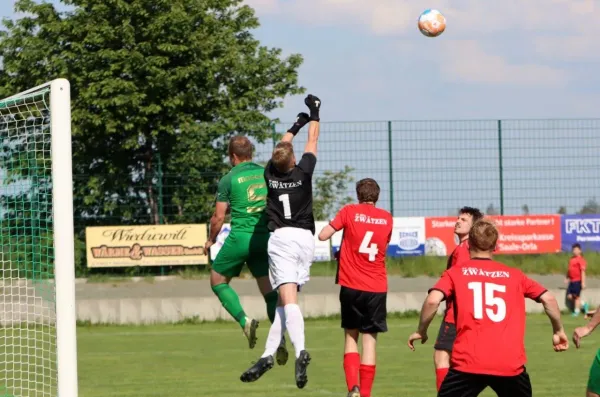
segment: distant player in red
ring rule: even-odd
[[[359,181],[355,187],[359,204],[347,205],[341,209],[333,220],[319,233],[319,240],[326,241],[337,231],[344,230],[340,251],[336,281],[340,286],[341,325],[345,332],[344,368],[349,397],[370,397],[376,369],[376,346],[377,334],[387,331],[387,312],[386,303],[388,286],[385,259],[387,248],[391,238],[393,223],[392,215],[388,211],[375,207],[381,189],[375,180],[367,178]],[[358,335],[362,333],[362,359],[358,352]]]
[[[567,292],[567,298],[573,302],[573,316],[579,316],[582,306],[580,297],[582,289],[585,289],[585,275],[587,263],[583,256],[580,244],[576,243],[572,245],[572,251],[573,255],[570,259],[568,265],[568,269],[565,281],[568,283]],[[584,312],[587,312],[587,308],[584,308]]]
[[[499,397],[532,397],[531,382],[525,368],[526,360],[524,341],[526,319],[524,297],[542,303],[552,325],[554,350],[558,352],[567,350],[569,344],[560,319],[560,312],[556,299],[541,285],[528,277],[521,271],[492,260],[492,254],[495,249],[499,233],[493,222],[488,220],[479,220],[473,225],[469,234],[469,245],[472,259],[465,263],[446,270],[440,279],[429,292],[421,311],[421,316],[417,331],[409,336],[408,345],[414,351],[414,342],[420,339],[424,344],[427,340],[427,329],[444,299],[453,301],[455,305],[455,316],[457,335],[451,358],[451,368],[438,393],[438,397],[476,397],[489,385]]]
[[[446,301],[446,309],[443,320],[440,326],[437,339],[434,345],[434,362],[436,374],[436,383],[438,392],[443,381],[449,370],[451,354],[456,334],[456,330],[452,302]],[[479,209],[470,207],[463,207],[459,211],[454,231],[460,242],[448,258],[447,269],[461,265],[471,259],[470,258],[468,239],[469,233],[473,224],[484,216]]]

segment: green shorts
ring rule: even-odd
[[[596,354],[590,370],[589,378],[587,387],[589,391],[600,395],[600,348]]]
[[[216,272],[224,276],[232,278],[239,276],[243,268],[246,263],[252,275],[256,278],[268,276],[269,272],[268,255],[267,251],[270,234],[264,233],[230,232],[212,264],[212,269]]]

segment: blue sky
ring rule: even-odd
[[[567,118],[596,116],[600,95],[600,78],[597,70],[600,65],[600,57],[595,40],[600,36],[600,25],[595,22],[594,15],[600,8],[595,0],[512,0],[492,1],[470,0],[302,0],[244,0],[257,11],[262,26],[254,32],[264,45],[282,48],[285,53],[301,53],[306,59],[300,70],[300,83],[323,100],[323,118],[328,121],[359,121],[413,119]],[[423,37],[416,28],[416,21],[423,8],[438,8],[447,18],[447,31],[436,39]],[[270,115],[289,122],[303,105],[301,97],[286,98],[284,107]],[[11,0],[2,0],[0,16],[12,16]]]
[[[600,26],[594,18],[599,8],[595,0],[428,0],[243,0],[255,9],[262,26],[253,33],[265,46],[282,48],[284,54],[301,53],[305,60],[299,71],[300,84],[322,99],[322,134],[317,174],[349,165],[355,168],[354,178],[375,177],[382,187],[381,205],[390,210],[390,183],[386,120],[491,120],[485,122],[411,123],[406,121],[393,124],[393,148],[394,216],[447,215],[463,205],[474,205],[484,209],[490,204],[500,208],[496,119],[596,118],[600,102],[600,54],[597,50]],[[559,206],[566,205],[569,212],[578,211],[587,199],[600,197],[600,122],[506,122],[504,126],[504,199],[507,214],[521,214],[521,206],[527,203],[532,213],[555,213]],[[424,8],[437,8],[447,17],[447,28],[443,35],[429,39],[418,32],[416,20]],[[288,123],[300,111],[306,111],[302,96],[285,98],[284,106],[268,115]],[[1,0],[0,16],[13,16],[5,5],[10,0]],[[259,148],[263,157],[269,155],[272,143]],[[330,124],[326,122],[361,122],[352,124]],[[298,137],[301,146],[305,137]]]

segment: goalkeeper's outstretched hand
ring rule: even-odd
[[[292,126],[287,131],[291,133],[295,136],[300,130],[303,127],[309,122],[309,115],[306,113],[302,112],[297,115],[296,120]]]
[[[320,121],[319,112],[321,105],[321,101],[318,97],[311,94],[309,94],[305,99],[305,103],[309,109],[310,111],[310,121]]]

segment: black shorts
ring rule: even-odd
[[[520,375],[510,377],[487,375],[465,373],[450,369],[443,382],[437,396],[440,397],[476,397],[488,386],[494,390],[498,397],[532,397],[532,388],[529,376],[524,368]]]
[[[569,282],[567,289],[567,293],[569,296],[569,294],[576,298],[580,296],[582,288],[582,284],[581,281],[572,281],[574,282]]]
[[[386,308],[387,293],[376,293],[357,290],[341,286],[339,296],[341,308],[341,327],[345,329],[358,329],[360,333],[378,333],[387,332],[387,306]]]
[[[434,349],[439,350],[444,350],[450,352],[452,351],[454,342],[456,338],[456,328],[455,324],[442,321],[438,334]]]

